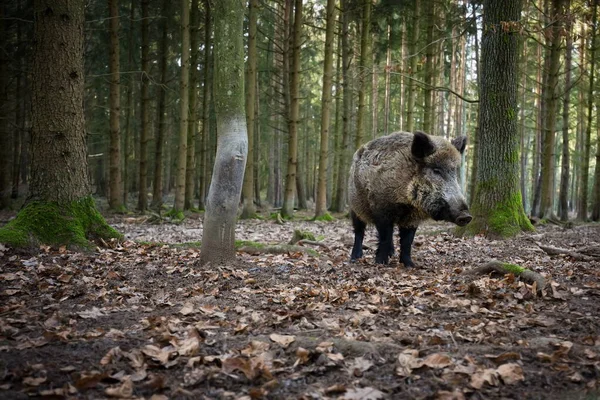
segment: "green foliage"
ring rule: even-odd
[[[173,208],[165,214],[165,216],[170,218],[175,222],[180,222],[184,220],[185,218],[184,212]]]
[[[521,274],[525,271],[527,271],[527,269],[515,264],[506,263],[502,263],[502,267],[504,268],[511,273],[512,273],[517,276]]]
[[[326,213],[320,216],[316,217],[313,218],[314,221],[320,221],[331,222],[335,220],[335,218],[330,214],[326,212]]]
[[[56,245],[66,245],[78,248],[90,248],[94,245],[90,242],[96,239],[122,239],[122,235],[108,225],[95,206],[94,200],[89,196],[80,200],[64,205],[53,202],[32,202],[20,211],[16,218],[0,229],[0,242],[19,247],[35,246],[39,244]]]

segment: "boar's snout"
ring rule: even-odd
[[[457,218],[456,217],[455,223],[460,226],[464,226],[471,222],[472,218],[472,216],[466,211],[462,211],[464,212],[461,212]]]

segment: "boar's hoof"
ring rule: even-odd
[[[389,260],[389,255],[385,254],[386,255],[376,255],[375,262],[377,264],[388,264]]]
[[[455,223],[460,226],[464,226],[471,222],[472,218],[472,216],[468,214],[464,213],[457,218],[456,219]]]
[[[400,260],[401,263],[404,264],[405,267],[410,268],[415,268],[416,266],[410,257],[401,257]]]

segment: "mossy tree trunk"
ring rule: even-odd
[[[249,5],[248,49],[248,59],[247,82],[248,88],[246,96],[247,129],[248,135],[248,154],[243,184],[243,202],[241,218],[247,219],[256,217],[256,209],[254,203],[254,181],[258,179],[258,176],[254,176],[254,147],[255,110],[257,93],[256,89],[257,73],[257,45],[256,41],[257,29],[258,0],[250,0]]]
[[[119,56],[120,52],[119,43],[119,23],[118,0],[109,0],[110,32],[110,91],[109,95],[110,111],[110,147],[109,170],[110,175],[109,192],[109,206],[114,210],[119,211],[123,211],[123,189],[121,171],[121,141],[120,118],[120,67]]]
[[[248,147],[244,97],[244,61],[243,30],[244,4],[237,0],[221,0],[214,3],[215,21],[214,76],[214,98],[218,137],[217,151],[212,178],[206,204],[201,253],[201,264],[224,262],[235,258],[235,226],[238,207],[242,186]]]
[[[32,116],[31,139],[32,162],[30,191],[24,207],[13,221],[0,229],[0,242],[21,246],[40,243],[73,245],[87,247],[91,238],[107,238],[120,236],[115,230],[108,226],[95,207],[88,178],[83,105],[84,81],[83,55],[84,23],[84,2],[67,2],[59,0],[36,0],[34,4],[34,46],[32,66]]]
[[[474,220],[464,228],[467,234],[484,234],[489,237],[507,237],[515,235],[523,230],[533,229],[523,210],[519,185],[519,141],[517,129],[517,62],[521,0],[508,0],[501,3],[493,0],[484,0],[481,65],[481,77],[479,119],[480,126],[479,133],[478,162],[476,186],[471,210]]]
[[[300,53],[302,29],[302,0],[295,0],[294,13],[294,21],[291,51],[292,52],[290,70],[291,79],[290,86],[290,109],[288,123],[288,158],[284,197],[281,213],[283,217],[290,218],[293,216],[295,198],[296,196],[296,179],[298,156],[298,126],[300,111],[299,85],[300,63]]]
[[[327,0],[326,17],[326,31],[324,60],[321,117],[319,163],[315,218],[321,218],[326,214],[327,210],[326,200],[327,188],[326,183],[329,152],[330,111],[332,99],[333,63],[333,54],[334,30],[336,22],[335,15],[335,0]]]

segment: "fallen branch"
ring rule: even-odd
[[[296,243],[299,245],[301,245],[305,244],[319,246],[329,250],[329,247],[323,243],[318,241],[308,240],[303,239],[299,241]]]
[[[517,276],[527,283],[533,284],[535,283],[538,294],[542,292],[547,283],[545,278],[540,274],[525,268],[513,264],[505,263],[496,260],[492,260],[483,265],[463,272],[462,275],[467,276],[475,276],[486,275],[491,273],[495,273],[503,275],[510,274]]]
[[[549,255],[567,255],[578,261],[593,261],[600,258],[600,246],[592,246],[580,249],[578,251],[574,251],[569,249],[559,248],[551,246],[547,246],[538,244],[541,249]]]
[[[318,256],[318,254],[315,250],[301,246],[285,244],[279,245],[262,245],[258,246],[246,245],[239,248],[236,250],[238,251],[254,255],[265,254],[280,254],[293,253],[297,252],[306,253],[313,256]]]

